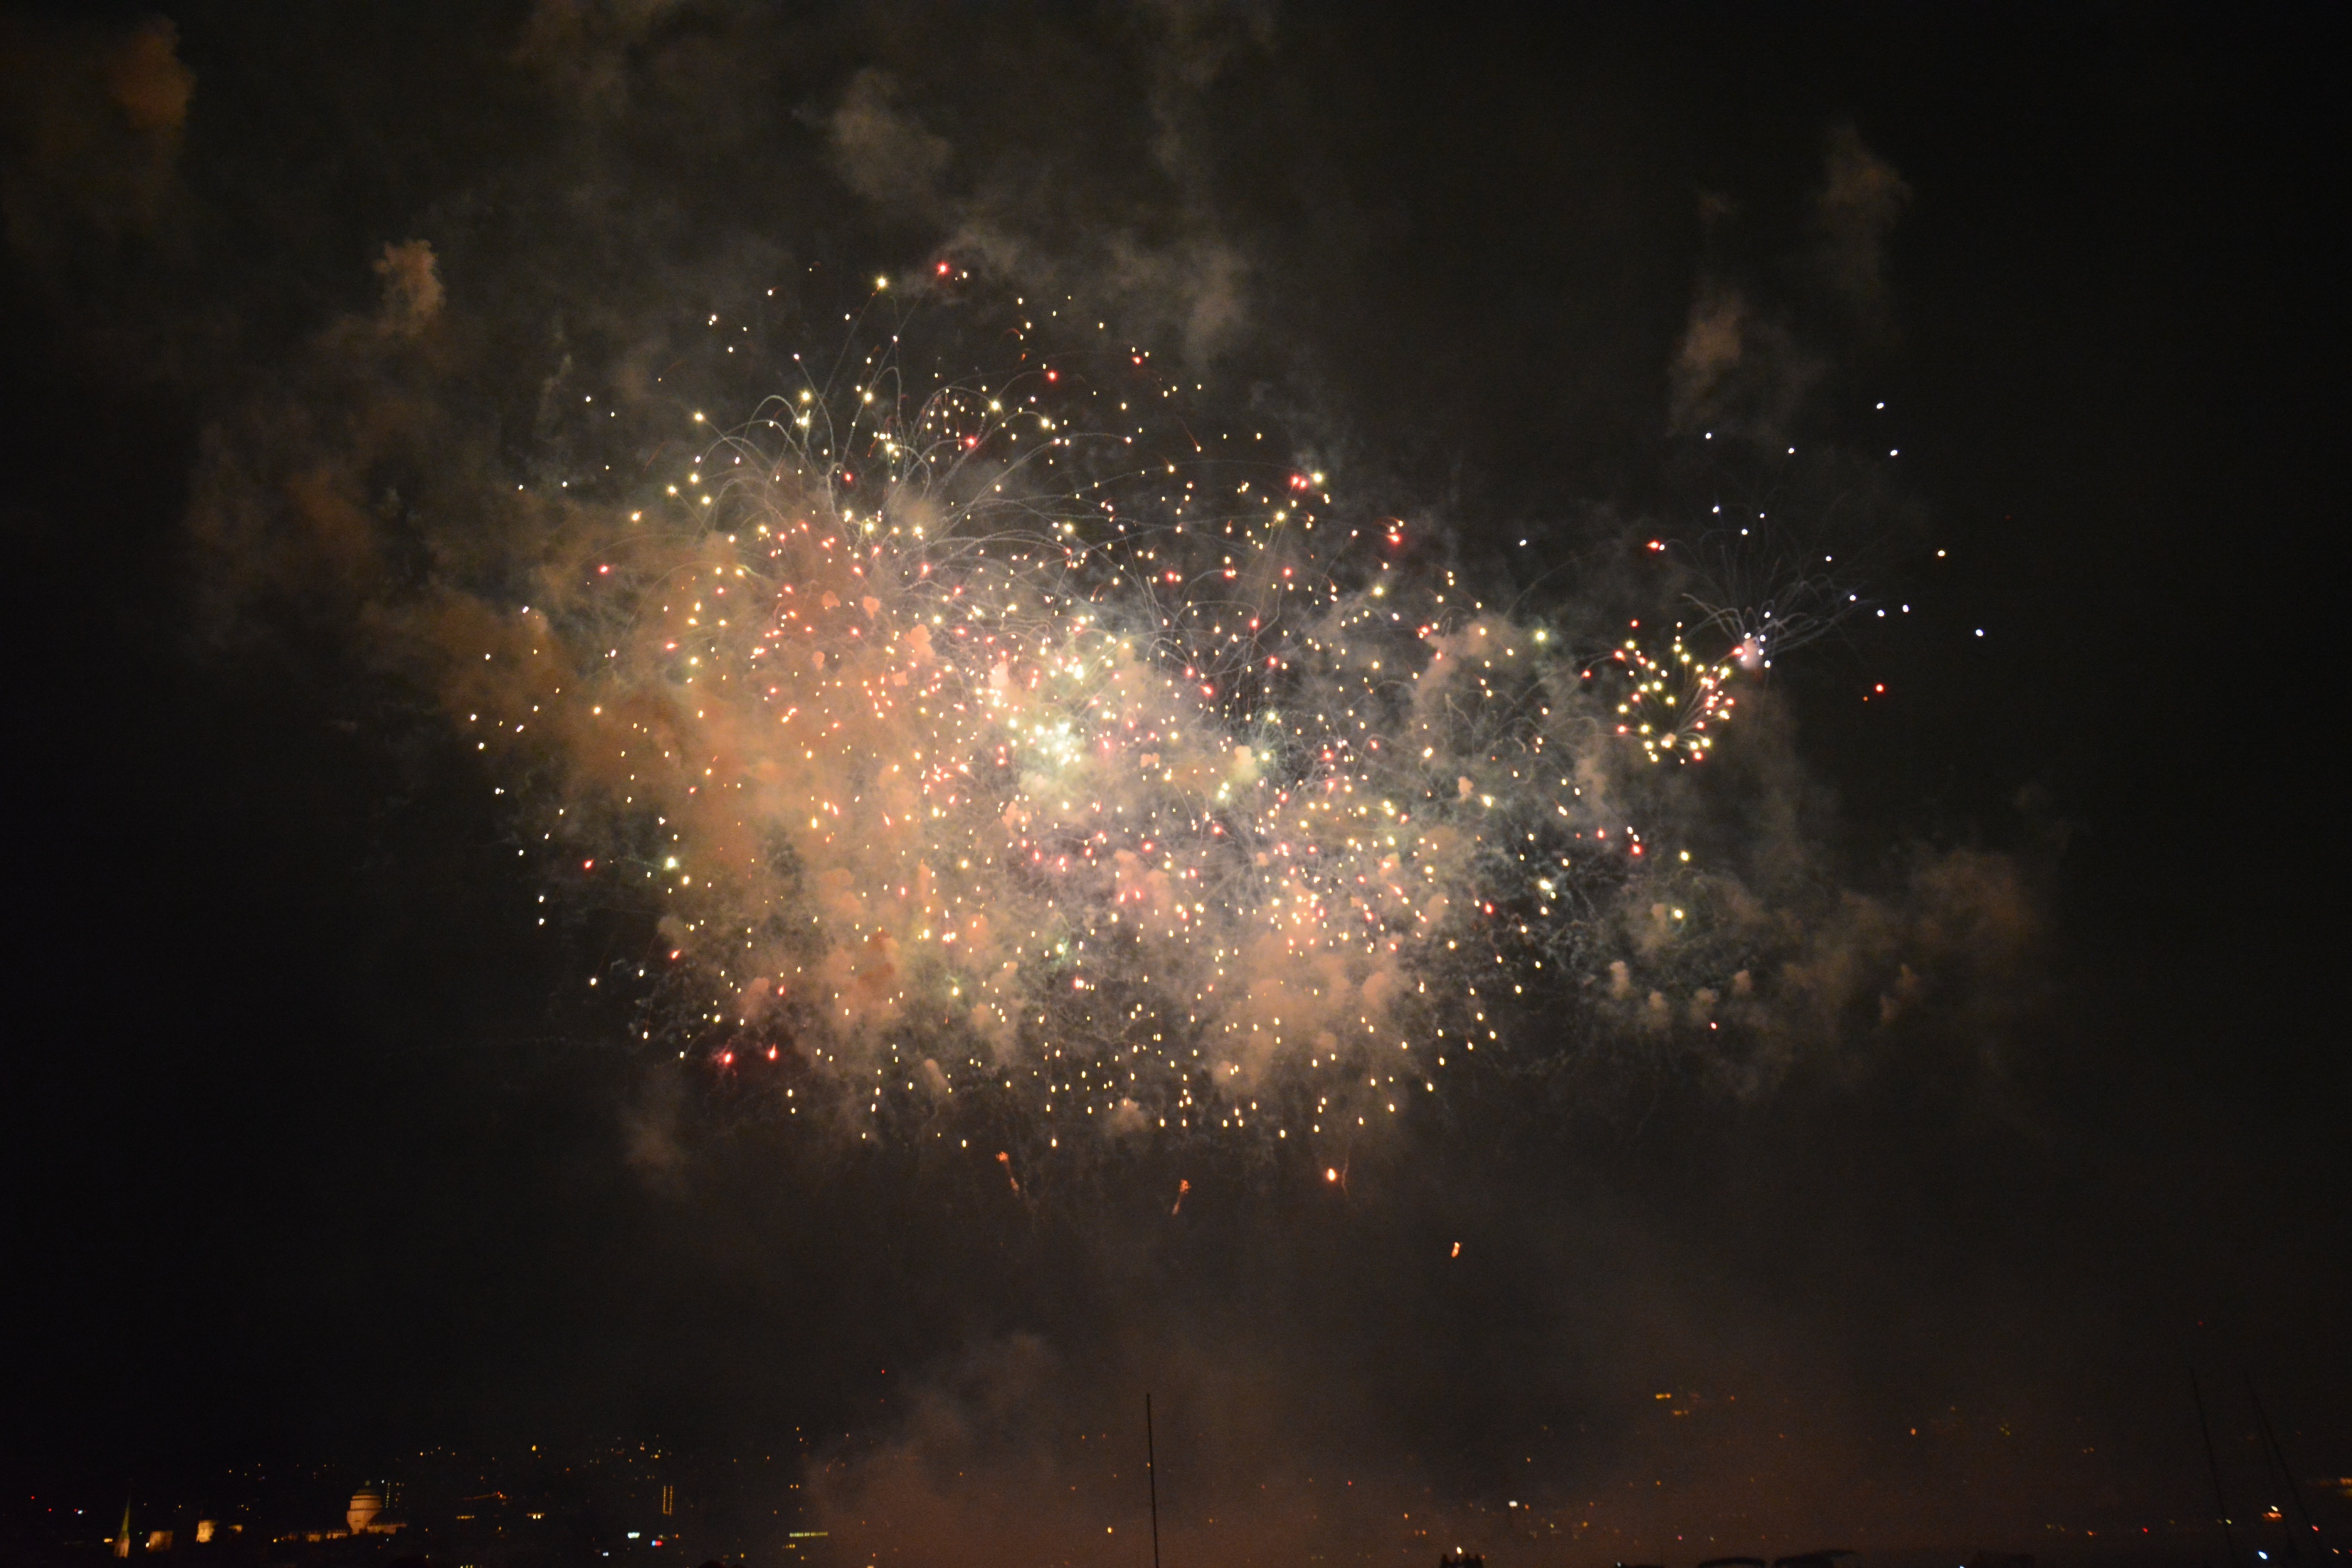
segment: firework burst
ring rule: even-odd
[[[1254,428],[1215,435],[1141,348],[1044,353],[1023,319],[1010,375],[914,377],[900,337],[765,405],[629,501],[535,500],[529,603],[449,593],[436,612],[446,702],[539,816],[541,841],[574,846],[562,892],[649,915],[658,935],[614,975],[644,996],[641,1039],[772,1090],[784,1113],[857,1116],[861,1133],[970,1137],[971,1128],[1017,1121],[1050,1149],[1080,1135],[1328,1137],[1400,1116],[1471,1052],[1504,1044],[1506,1019],[1549,1009],[1555,1041],[1597,1026],[1714,1030],[1718,1002],[1748,987],[1734,941],[1696,937],[1712,901],[1670,823],[1643,824],[1660,765],[1703,763],[1739,707],[1737,650],[1712,619],[1648,649],[1634,620],[1617,647],[1580,648],[1541,619],[1488,608],[1448,569],[1413,564],[1405,524],[1351,510],[1327,480]]]

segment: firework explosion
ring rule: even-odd
[[[1629,616],[1607,642],[1485,605],[1395,519],[1360,512],[1259,429],[1214,434],[1144,348],[1048,348],[1024,305],[1006,328],[1008,375],[917,377],[900,335],[761,406],[625,500],[518,495],[530,547],[504,593],[442,591],[425,624],[446,704],[529,813],[537,840],[573,849],[549,896],[652,917],[657,937],[592,981],[640,997],[640,1039],[772,1094],[784,1115],[856,1116],[860,1134],[958,1138],[1015,1124],[1049,1149],[1084,1133],[1313,1138],[1377,1126],[1540,1011],[1551,1047],[1601,1031],[1710,1039],[1762,1003],[1748,961],[1767,921],[1677,841],[1657,780],[1710,757],[1748,681],[1722,614],[1654,632]]]

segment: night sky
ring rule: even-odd
[[[2315,21],[2292,15],[2171,27],[2124,9],[1682,8],[1663,16],[1234,7],[860,7],[540,5],[11,9],[0,16],[0,353],[15,868],[0,1268],[13,1334],[0,1393],[7,1467],[67,1486],[294,1455],[376,1472],[422,1446],[661,1440],[705,1454],[809,1452],[809,1517],[884,1521],[894,1551],[1124,1562],[1141,1512],[1126,1449],[1153,1392],[1171,1539],[1263,1560],[1415,1561],[1431,1516],[1505,1562],[1654,1560],[1835,1544],[2041,1550],[2139,1529],[2218,1552],[2189,1373],[2205,1381],[2235,1509],[2261,1504],[2250,1375],[2304,1480],[2352,1474],[2352,1088],[2335,1009],[2332,587],[2344,417],[2338,91]],[[1405,1125],[1351,1147],[1346,1188],[1244,1138],[1044,1169],[1016,1199],[988,1158],[833,1137],[642,1037],[579,977],[641,917],[565,903],[508,794],[368,611],[447,559],[356,560],[218,520],[308,474],[442,512],[445,541],[479,534],[462,497],[552,486],[592,454],[550,388],[740,419],[894,279],[946,262],[975,302],[1051,298],[1179,370],[1199,419],[1270,431],[1331,467],[1335,516],[1397,517],[1492,602],[1600,602],[1712,494],[1769,495],[1853,552],[1871,616],[1788,657],[1723,743],[1798,827],[1811,886],[1888,900],[1932,865],[1996,866],[2023,910],[1997,958],[1954,939],[1916,1016],[1793,1045],[1761,1075],[1529,1016],[1496,1067],[1449,1079]],[[1521,1501],[1584,1532],[1510,1546]],[[622,444],[651,486],[691,436]],[[424,241],[431,290],[377,264]],[[708,319],[756,322],[726,357]]]

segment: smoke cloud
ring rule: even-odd
[[[1702,198],[1702,214],[1713,253],[1703,271],[1672,366],[1672,424],[1682,432],[1716,428],[1769,445],[1786,439],[1841,362],[1885,344],[1892,317],[1885,249],[1912,193],[1897,171],[1846,125],[1830,135],[1821,181],[1809,204],[1813,248],[1800,269],[1805,286],[1778,310],[1759,309],[1755,289],[1730,262],[1740,214],[1719,195]],[[1811,327],[1801,327],[1799,306],[1808,304]]]
[[[1743,1096],[1969,997],[2027,952],[2032,903],[2004,861],[1946,856],[1875,897],[1841,888],[1790,806],[1807,786],[1772,702],[1717,628],[1600,642],[1577,628],[1612,619],[1602,603],[1501,614],[1446,565],[1413,562],[1402,523],[1370,516],[1255,431],[1219,433],[1141,348],[1105,351],[1097,324],[930,288],[834,382],[808,380],[725,436],[638,381],[566,369],[538,390],[539,440],[578,479],[522,480],[457,414],[494,326],[443,293],[433,246],[387,246],[379,311],[329,330],[291,398],[257,404],[217,438],[195,518],[234,614],[272,604],[357,627],[365,657],[424,688],[490,766],[544,854],[550,898],[623,920],[637,948],[593,978],[639,1003],[638,1043],[756,1085],[773,1113],[848,1135],[1000,1144],[1024,1173],[1128,1140],[1241,1139],[1311,1150],[1399,1126],[1475,1066],[1579,1079],[1601,1062],[1675,1064]],[[918,355],[956,363],[974,336],[1003,343],[998,379],[913,376]],[[674,1173],[676,1140],[635,1129],[631,1160]],[[715,353],[769,342],[714,313]],[[667,451],[621,484],[599,457],[646,451]]]

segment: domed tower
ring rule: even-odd
[[[355,1535],[367,1532],[385,1505],[382,1489],[374,1485],[363,1485],[352,1496],[347,1509],[346,1518],[351,1532]]]

